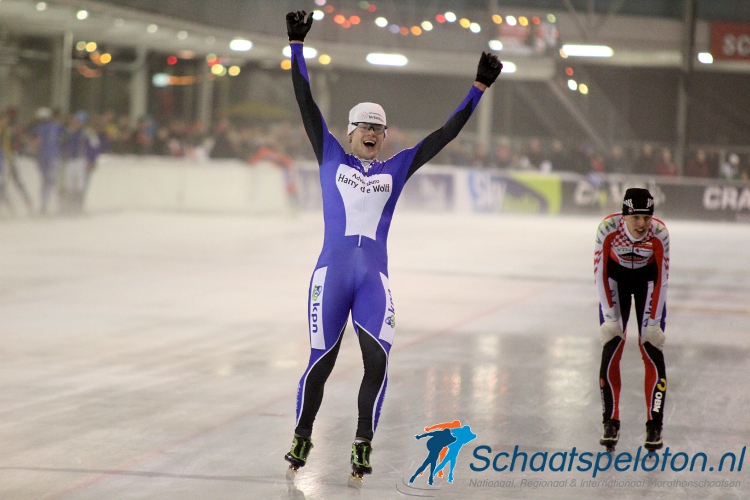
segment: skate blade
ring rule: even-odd
[[[362,487],[363,481],[363,475],[352,472],[349,476],[348,481],[348,486],[356,489],[360,489]]]
[[[286,472],[286,479],[289,481],[293,481],[296,477],[298,470],[299,469],[294,467],[290,465]]]

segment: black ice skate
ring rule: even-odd
[[[620,424],[619,420],[608,419],[603,422],[603,434],[600,440],[600,444],[606,447],[608,453],[613,453],[619,440],[619,430]]]
[[[644,446],[649,452],[652,452],[660,449],[663,447],[662,434],[662,424],[653,421],[649,421],[646,425],[646,438]]]
[[[370,441],[359,441],[352,444],[351,462],[352,466],[352,471],[349,480],[349,485],[356,487],[360,487],[363,481],[363,475],[372,473],[372,468],[370,462],[370,456],[372,451],[372,447]]]
[[[287,479],[293,479],[295,476],[299,468],[304,466],[310,452],[313,447],[311,439],[295,435],[291,450],[284,457],[290,464],[287,474]]]

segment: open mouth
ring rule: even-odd
[[[374,140],[367,139],[369,140],[364,140],[363,143],[366,147],[370,148],[375,147],[376,143]]]

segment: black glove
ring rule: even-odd
[[[309,31],[313,22],[312,14],[308,16],[306,22],[304,17],[308,14],[304,11],[297,11],[295,12],[289,12],[286,16],[287,30],[288,36],[290,41],[295,41],[304,42],[305,37]]]
[[[478,66],[476,81],[480,82],[488,87],[495,81],[501,72],[503,66],[496,55],[488,53],[482,52]]]

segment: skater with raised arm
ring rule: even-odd
[[[304,126],[319,165],[325,227],[323,247],[311,278],[308,295],[308,323],[311,348],[308,366],[299,383],[297,395],[296,425],[291,450],[284,458],[290,463],[290,476],[306,464],[312,445],[313,422],[322,403],[324,385],[334,366],[350,313],[362,353],[364,373],[358,396],[358,421],[351,450],[352,480],[361,482],[363,475],[372,473],[371,456],[373,439],[386,390],[388,360],[395,333],[395,311],[388,278],[387,237],[395,205],[407,180],[421,167],[457,136],[473,112],[483,93],[499,76],[502,66],[496,56],[482,52],[476,78],[467,95],[445,124],[416,145],[382,161],[377,158],[387,135],[386,113],[380,105],[363,101],[350,110],[348,124],[348,140],[351,150],[348,154],[329,130],[323,116],[313,99],[303,52],[303,42],[313,23],[312,15],[297,10],[286,15],[287,30],[292,52],[292,79]]]
[[[603,433],[600,443],[613,453],[620,436],[619,400],[621,383],[619,366],[625,341],[632,301],[635,305],[640,350],[645,368],[645,380],[644,385],[647,414],[645,448],[652,452],[662,447],[662,433],[663,415],[667,386],[663,349],[665,341],[666,302],[669,267],[669,234],[663,222],[653,217],[654,200],[649,191],[640,187],[626,190],[621,214],[611,214],[600,223],[596,238],[594,271],[600,305],[599,310],[602,353],[600,372],[600,386],[603,411]]]

